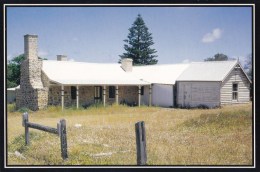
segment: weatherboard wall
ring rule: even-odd
[[[177,82],[177,106],[182,107],[193,107],[202,106],[213,107],[220,106],[220,82],[198,81],[181,81]]]
[[[242,103],[246,103],[250,101],[250,83],[242,70],[238,64],[237,68],[234,68],[222,83],[221,88],[221,104],[229,104]],[[237,83],[238,85],[238,99],[236,100],[232,100],[232,87],[233,83]]]

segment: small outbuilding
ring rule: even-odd
[[[11,88],[7,88],[7,103],[14,103],[16,100],[16,89],[19,89],[20,88],[20,84],[19,86]]]
[[[195,107],[200,106],[213,107],[220,106],[224,104],[228,104],[245,103],[250,101],[250,84],[251,82],[238,61],[215,61],[213,62],[199,62],[191,63],[187,69],[178,77],[176,81],[177,91],[177,97],[176,101],[178,107]]]

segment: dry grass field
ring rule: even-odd
[[[63,118],[67,120],[68,160],[63,161],[61,157],[59,136],[43,132],[38,130],[30,129],[30,146],[25,146],[24,135],[24,129],[22,126],[22,112],[11,112],[11,106],[8,107],[7,121],[7,139],[8,165],[136,165],[135,123],[139,121],[145,121],[146,129],[147,153],[148,165],[252,165],[253,161],[252,156],[252,103],[248,104],[225,106],[221,108],[213,109],[181,109],[150,107],[130,107],[113,105],[108,107],[91,107],[87,109],[74,110],[73,108],[62,111],[59,107],[50,107],[46,110],[34,112],[29,112],[29,121],[56,128],[57,122]]]

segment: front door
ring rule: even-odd
[[[95,86],[94,89],[95,93],[94,91],[94,102],[96,103],[100,103],[102,100],[102,87],[100,86]]]
[[[184,102],[185,103],[183,103],[185,107],[189,107],[191,103],[191,84],[184,84],[184,90],[183,88],[184,92],[183,94],[184,96],[184,100],[183,98]]]

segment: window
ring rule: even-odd
[[[115,86],[109,86],[109,98],[115,98]]]
[[[238,83],[233,83],[232,88],[232,98],[233,100],[237,100],[238,98]]]
[[[144,86],[142,86],[141,89],[141,95],[144,95]]]
[[[72,100],[76,99],[76,87],[75,86],[71,86],[71,98]]]

